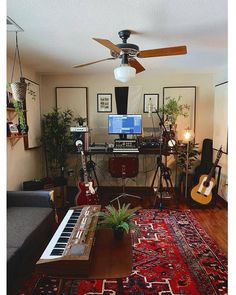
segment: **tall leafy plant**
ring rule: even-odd
[[[160,108],[160,111],[165,115],[167,120],[173,125],[176,123],[178,117],[180,116],[187,117],[189,112],[190,106],[186,104],[182,104],[180,103],[181,97],[180,95],[178,99],[174,98],[167,97],[166,100],[167,100],[164,106]]]
[[[61,111],[60,112],[58,108],[54,108],[53,111],[43,116],[42,129],[42,137],[41,139],[44,147],[47,165],[47,175],[49,169],[52,176],[59,176],[58,173],[60,170],[60,176],[63,176],[63,172],[66,165],[67,153],[71,150],[72,142],[69,129],[72,121],[73,115],[72,111],[69,108],[65,111]]]
[[[197,148],[198,148],[198,144],[196,143],[190,142],[188,147],[187,146],[187,144],[181,144],[177,145],[177,160],[176,164],[179,169],[182,172],[186,172],[187,168],[187,148],[188,148],[188,172],[189,171],[193,168],[194,162],[197,160],[200,153]]]

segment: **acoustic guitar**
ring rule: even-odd
[[[210,171],[208,175],[202,175],[199,180],[199,182],[191,191],[191,198],[198,203],[203,204],[201,205],[206,205],[210,203],[212,199],[212,190],[216,183],[214,178],[212,176],[219,161],[222,154],[222,146],[221,146],[217,154],[216,160]]]
[[[85,205],[97,205],[99,204],[99,200],[98,195],[95,189],[94,188],[94,182],[91,178],[91,180],[88,179],[88,175],[86,167],[86,162],[84,153],[81,147],[77,147],[80,152],[81,156],[82,166],[84,174],[84,182],[80,181],[77,186],[79,190],[75,198],[75,204],[76,206]]]

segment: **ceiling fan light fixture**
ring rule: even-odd
[[[135,78],[136,74],[136,69],[132,67],[127,64],[122,64],[121,66],[114,69],[114,75],[116,80],[123,82],[127,82],[132,79]]]

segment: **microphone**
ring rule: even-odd
[[[148,117],[150,118],[151,117],[153,105],[152,104],[151,99],[150,97],[148,104]]]

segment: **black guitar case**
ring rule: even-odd
[[[194,185],[198,184],[199,179],[202,174],[208,174],[210,171],[212,166],[213,160],[213,140],[207,138],[203,140],[202,148],[201,161],[199,165],[195,168],[194,173],[193,179]]]

